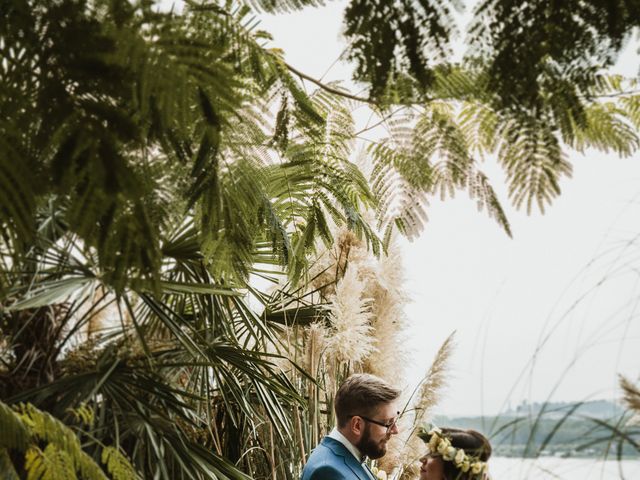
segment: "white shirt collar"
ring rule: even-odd
[[[353,455],[360,464],[362,461],[362,455],[358,448],[353,445],[338,429],[334,427],[332,431],[328,435],[328,437],[338,441],[344,445]]]

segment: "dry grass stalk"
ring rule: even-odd
[[[321,323],[312,323],[306,330],[306,354],[304,367],[308,373],[317,378],[322,375],[321,368],[322,357],[326,346],[328,335],[327,329]],[[311,425],[310,423],[311,435],[315,445],[320,441],[320,407],[318,386],[311,382],[308,382],[308,407],[311,414]]]
[[[403,472],[400,478],[404,480],[413,479],[418,476],[420,467],[418,461],[425,452],[424,442],[415,435],[415,430],[422,424],[429,413],[440,401],[447,384],[447,377],[449,370],[449,361],[454,349],[454,332],[447,338],[438,351],[427,373],[419,386],[417,397],[413,405],[414,415],[410,426],[406,424],[400,436],[404,440],[400,462]]]
[[[420,425],[428,412],[441,400],[442,394],[447,384],[448,364],[454,348],[454,338],[455,332],[453,332],[445,341],[439,349],[433,362],[427,374],[421,384],[416,402],[414,406],[416,414],[414,420],[414,428]]]
[[[404,309],[409,300],[403,291],[404,281],[401,257],[394,242],[389,245],[388,256],[376,258],[363,242],[345,228],[334,230],[335,243],[333,248],[323,251],[310,271],[309,292],[317,292],[330,302],[330,327],[318,322],[305,329],[302,343],[292,342],[292,346],[302,345],[303,365],[308,372],[319,380],[318,386],[308,383],[309,423],[306,429],[311,449],[319,442],[321,433],[331,426],[331,407],[337,384],[349,374],[359,372],[372,373],[402,387],[406,358],[404,333],[408,322]],[[438,400],[436,393],[444,382],[444,368],[450,352],[450,338],[442,347],[416,395],[420,397],[416,404],[433,406]],[[414,425],[411,417],[407,416],[401,420],[401,429],[406,435],[389,444],[388,454],[379,462],[379,467],[389,473],[402,466],[411,455],[407,453],[407,438]],[[295,336],[300,335],[301,330],[290,332]],[[412,449],[423,448],[422,441]]]
[[[315,322],[305,329],[306,344],[305,345],[305,360],[304,367],[311,375],[316,376],[320,374],[320,367],[322,356],[326,347],[329,333],[326,327],[320,323]]]

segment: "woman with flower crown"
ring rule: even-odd
[[[486,437],[474,430],[464,430],[452,428],[442,428],[433,427],[422,429],[417,435],[427,443],[428,453],[420,459],[422,466],[420,472],[420,480],[489,480],[487,462],[491,454],[491,446]]]

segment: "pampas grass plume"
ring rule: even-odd
[[[634,413],[633,417],[631,420],[632,423],[636,425],[640,425],[640,389],[631,382],[631,381],[624,377],[620,376],[620,384],[624,392],[624,400],[630,410],[631,409]]]
[[[337,285],[335,294],[330,305],[332,330],[326,349],[327,358],[338,363],[350,362],[357,365],[362,363],[365,358],[375,350],[370,321],[371,317],[371,300],[363,296],[365,284],[358,276],[356,268],[347,268],[344,277]]]

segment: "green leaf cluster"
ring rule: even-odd
[[[458,190],[466,190],[469,196],[510,234],[508,221],[500,202],[486,176],[479,167],[485,158],[495,158],[505,173],[510,201],[517,208],[525,208],[529,214],[535,208],[543,212],[561,192],[561,180],[571,176],[572,166],[568,159],[568,151],[572,149],[585,154],[591,151],[613,152],[623,157],[633,155],[640,146],[638,128],[637,81],[613,75],[599,75],[587,94],[583,95],[577,86],[568,86],[563,90],[541,90],[542,102],[535,115],[523,110],[506,110],[495,105],[493,88],[486,70],[480,67],[458,65],[437,67],[432,100],[390,114],[384,122],[389,135],[368,147],[374,166],[372,178],[373,191],[381,197],[380,225],[388,234],[395,227],[411,237],[421,232],[427,217],[427,201],[431,195],[452,196]]]
[[[252,255],[259,242],[268,239],[273,243],[274,257],[283,267],[295,259],[297,273],[315,235],[325,232],[318,201],[304,216],[311,228],[302,247],[290,244],[288,236],[296,233],[287,212],[280,209],[282,175],[294,176],[306,168],[320,155],[321,132],[335,127],[293,80],[277,52],[263,48],[267,35],[257,30],[247,7],[190,4],[183,14],[160,13],[153,2],[66,0],[49,6],[25,0],[6,0],[0,31],[0,50],[4,60],[0,66],[0,137],[0,169],[3,184],[0,211],[4,237],[15,257],[28,251],[37,235],[37,215],[46,202],[55,202],[58,222],[65,224],[88,246],[93,248],[107,282],[121,292],[130,281],[150,281],[158,288],[164,233],[179,218],[190,215],[197,224],[200,244],[214,276],[232,281],[245,281]],[[334,215],[358,223],[351,212],[361,193],[341,190],[342,183],[315,185],[313,176],[306,183],[293,187],[304,196],[308,187],[328,198],[335,198],[342,213]],[[271,98],[284,99],[274,133],[270,132]],[[326,167],[330,175],[343,168],[344,155]],[[275,145],[289,158],[281,162],[268,147]],[[297,147],[287,145],[290,135],[299,135]],[[299,161],[304,152],[317,152]]]
[[[13,409],[0,400],[0,461],[4,478],[14,479],[23,478],[19,474],[22,466],[27,479],[40,480],[74,479],[78,478],[106,480],[108,472],[113,479],[136,479],[140,478],[128,459],[115,447],[103,447],[102,466],[84,450],[76,433],[69,427],[56,418],[30,404],[21,404]],[[84,405],[77,414],[83,416],[89,412]],[[15,463],[14,458],[20,459]]]
[[[640,25],[640,1],[573,0],[553,3],[541,0],[522,2],[507,0],[483,0],[474,8],[474,19],[469,28],[467,42],[470,47],[469,56],[482,59],[496,95],[495,101],[500,107],[524,109],[534,113],[544,102],[545,91],[563,91],[568,86],[585,94],[597,81],[597,74],[611,65],[633,30]]]

